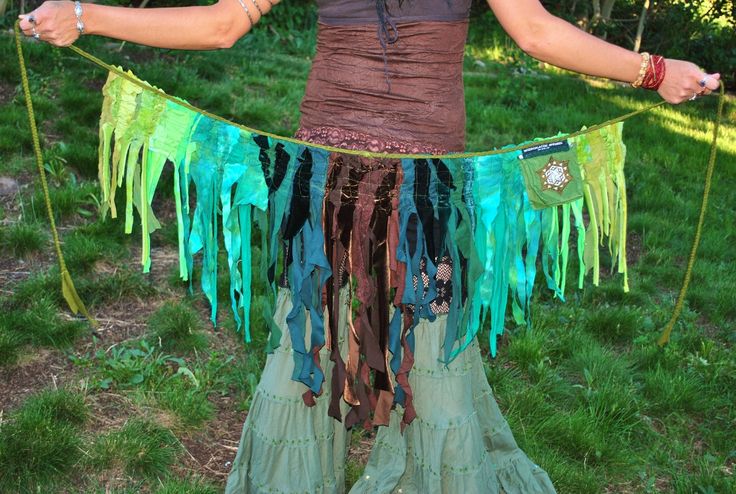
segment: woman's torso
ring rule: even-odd
[[[320,18],[317,47],[301,108],[300,137],[346,133],[415,145],[406,151],[432,152],[436,150],[459,151],[464,149],[465,114],[462,69],[469,3],[444,0],[405,0],[402,6],[390,1],[387,7],[389,15],[386,26],[393,35],[388,21],[395,25],[397,36],[393,43],[385,43],[385,52],[380,39],[380,25],[375,3],[369,0],[318,0]],[[325,142],[334,145],[339,142]]]

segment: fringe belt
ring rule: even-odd
[[[132,232],[134,205],[140,216],[143,246],[141,262],[145,271],[150,267],[150,233],[159,226],[151,206],[164,164],[172,163],[178,225],[181,277],[191,282],[194,258],[201,256],[201,288],[211,303],[214,322],[217,302],[218,237],[221,229],[228,260],[231,302],[236,323],[250,341],[252,229],[255,225],[260,241],[256,270],[269,288],[262,296],[270,332],[269,349],[277,347],[282,333],[271,317],[281,272],[291,290],[293,307],[287,318],[295,363],[293,379],[307,385],[304,402],[312,406],[326,379],[319,363],[319,350],[327,344],[335,363],[329,414],[350,426],[361,421],[387,425],[389,412],[396,404],[404,407],[403,423],[410,423],[415,416],[408,376],[413,364],[413,330],[422,318],[435,319],[438,297],[446,303],[447,325],[443,361],[450,362],[471,343],[482,326],[490,327],[491,353],[496,354],[496,337],[502,333],[508,305],[517,323],[529,323],[532,290],[540,260],[547,287],[564,300],[570,245],[577,251],[579,287],[590,269],[596,285],[599,279],[599,245],[606,245],[626,287],[626,196],[623,170],[625,147],[621,141],[622,123],[609,125],[531,150],[514,149],[467,157],[385,159],[330,151],[316,145],[272,138],[190,110],[111,72],[103,91],[99,175],[104,205],[114,217],[116,188],[125,186],[125,231]],[[339,291],[346,279],[350,284],[354,308],[349,315],[349,350],[344,360],[338,349]],[[302,130],[299,136],[327,142],[331,129]],[[548,165],[529,175],[522,164],[540,154]],[[551,194],[565,199],[540,208],[538,195]],[[352,405],[347,417],[340,417],[340,399]],[[570,180],[579,182],[579,196],[564,188]],[[304,338],[307,312],[312,329],[309,342]],[[426,147],[418,151],[437,155],[443,150]],[[325,306],[330,313],[328,328],[323,317]],[[564,146],[567,158],[554,161]],[[542,189],[529,184],[542,178]],[[580,166],[577,172],[571,169],[574,160]]]

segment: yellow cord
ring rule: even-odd
[[[72,279],[67,269],[62,252],[58,233],[55,223],[51,201],[41,152],[40,143],[31,97],[27,72],[21,42],[19,24],[18,20],[15,25],[16,44],[19,60],[23,88],[32,136],[33,146],[42,187],[55,249],[59,263],[62,293],[64,298],[72,311],[76,314],[81,312],[95,329],[99,325],[90,315],[77,293]]]
[[[282,141],[338,153],[378,159],[420,159],[424,158],[447,159],[470,158],[508,153],[547,143],[555,142],[563,138],[569,138],[588,133],[613,124],[626,120],[639,114],[649,111],[666,103],[662,101],[573,133],[516,146],[477,152],[470,152],[450,153],[441,155],[419,154],[379,153],[363,150],[347,149],[317,144],[252,128],[226,119],[194,106],[147,84],[117,67],[108,64],[91,54],[75,46],[69,46],[68,48],[97,65],[127,80],[145,90],[157,93],[160,97],[164,98],[176,104],[213,119],[236,127],[248,132],[273,138]]]
[[[706,174],[703,196],[700,213],[684,279],[681,289],[670,320],[664,328],[658,341],[658,345],[662,347],[669,341],[670,335],[681,313],[687,292],[690,283],[703,228],[709,196],[712,183],[712,177],[715,165],[717,152],[717,142],[719,131],[725,100],[725,86],[721,81],[717,114],[715,119],[709,159]]]

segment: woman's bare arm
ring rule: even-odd
[[[139,9],[88,4],[82,4],[85,34],[94,34],[150,46],[164,48],[200,50],[228,48],[249,31],[252,27],[278,0],[221,0],[212,6]],[[21,28],[25,34],[32,35],[34,27],[28,18],[31,14],[35,19],[35,29],[42,40],[58,46],[68,46],[78,39],[77,23],[73,1],[47,1],[28,15],[21,16]]]
[[[606,42],[549,13],[538,0],[488,0],[489,5],[506,31],[523,50],[533,57],[556,66],[582,73],[627,82],[631,82],[637,79],[641,62],[640,54]],[[707,93],[718,88],[720,75],[703,73],[694,63],[667,58],[666,63],[666,76],[658,91],[665,100],[672,103],[679,103],[702,91],[699,81],[706,79]]]

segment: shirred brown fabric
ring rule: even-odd
[[[318,45],[302,103],[300,128],[306,130],[329,127],[356,132],[409,144],[428,145],[450,151],[463,151],[465,146],[465,110],[462,72],[464,48],[467,34],[467,21],[402,23],[398,25],[399,39],[387,47],[385,64],[375,25],[336,26],[319,23]]]

